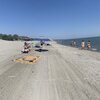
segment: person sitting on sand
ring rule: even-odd
[[[23,48],[22,53],[27,53],[31,50],[29,50],[29,46],[27,42],[24,42],[24,50]]]
[[[41,39],[40,44],[42,47],[44,44],[44,43]]]
[[[81,47],[81,49],[84,49],[85,47],[85,42],[86,41],[82,40]]]
[[[24,49],[27,49],[28,47],[28,46],[27,42],[24,42]]]
[[[91,48],[91,44],[90,40],[88,40],[87,45],[87,49],[90,49]]]

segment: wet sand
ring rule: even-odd
[[[45,46],[44,48],[48,50],[48,51],[39,52],[34,50],[29,53],[29,55],[37,55],[41,56],[37,63],[31,65],[18,63],[11,61],[14,59],[26,55],[20,53],[23,43],[21,42],[8,42],[2,41],[2,43],[0,43],[0,45],[2,45],[2,49],[0,51],[0,60],[1,58],[0,65],[0,100],[100,100],[100,53],[88,51],[86,50],[80,50],[76,48],[69,47],[57,44],[54,42],[52,42],[52,46]],[[9,48],[7,52],[5,54],[3,48],[5,48],[5,52],[7,47],[8,48]],[[5,44],[7,46],[3,47]],[[10,43],[10,48],[9,46]]]

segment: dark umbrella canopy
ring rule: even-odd
[[[46,38],[33,38],[33,41],[52,41],[50,39]]]

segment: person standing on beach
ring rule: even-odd
[[[76,41],[74,39],[73,44],[73,46],[76,47]]]
[[[81,49],[84,49],[85,47],[85,42],[86,41],[82,40],[81,47]]]
[[[90,49],[91,48],[91,44],[90,40],[88,40],[87,45],[87,49]]]

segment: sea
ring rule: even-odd
[[[100,52],[100,37],[89,37],[87,38],[82,38],[68,39],[62,39],[54,40],[58,43],[66,46],[72,46],[70,45],[72,41],[75,41],[76,42],[76,46],[77,48],[81,48],[81,41],[84,40],[86,45],[89,39],[91,43],[91,49],[89,50],[96,51]]]

